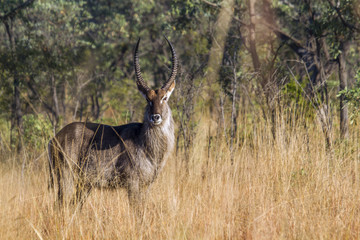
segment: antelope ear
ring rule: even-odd
[[[175,81],[173,81],[173,82],[170,86],[168,90],[166,92],[164,96],[161,100],[162,101],[168,101],[168,100],[170,97],[175,87]]]

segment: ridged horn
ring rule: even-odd
[[[134,55],[134,64],[136,79],[136,83],[138,87],[138,88],[141,92],[145,94],[145,93],[149,91],[150,89],[146,84],[143,79],[141,75],[140,64],[139,65],[138,49],[140,41],[140,38],[139,38],[135,48]]]
[[[177,72],[178,65],[177,56],[176,58],[176,53],[172,45],[168,39],[164,36],[171,50],[172,54],[172,70],[171,74],[169,78],[162,87],[165,91],[167,91],[171,85],[175,80]]]

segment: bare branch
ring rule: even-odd
[[[211,6],[215,7],[219,7],[219,4],[213,3],[206,0],[200,0],[203,2]]]

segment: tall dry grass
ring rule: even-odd
[[[314,123],[308,123],[309,129],[282,121],[277,126],[276,140],[273,139],[270,126],[261,121],[253,124],[242,122],[239,131],[232,165],[229,149],[222,137],[213,137],[209,147],[209,137],[214,134],[219,126],[209,120],[204,120],[199,123],[197,134],[188,159],[180,152],[171,158],[149,192],[143,224],[136,223],[130,209],[125,190],[94,190],[87,200],[82,210],[60,210],[54,207],[54,194],[47,189],[48,172],[46,154],[39,157],[28,148],[23,155],[4,156],[0,169],[0,239],[205,239],[355,239],[360,237],[359,138],[359,129],[352,129],[349,142],[335,143],[332,152],[326,150],[324,138],[320,128]],[[27,157],[25,167],[18,163],[22,157]],[[186,161],[189,169],[185,171]]]

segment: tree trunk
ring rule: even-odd
[[[11,52],[13,64],[12,68],[13,84],[13,89],[14,93],[12,107],[11,131],[11,135],[10,139],[11,145],[16,144],[16,147],[17,151],[20,151],[22,147],[22,136],[23,132],[22,121],[22,116],[21,105],[20,92],[19,88],[20,82],[19,75],[16,68],[17,60],[17,58],[15,48],[15,41],[12,29],[12,25],[11,25],[6,21],[4,21],[5,28],[8,36]],[[15,140],[13,134],[12,136],[12,131],[15,129],[17,133],[17,139]]]
[[[349,44],[347,43],[341,43],[339,48],[343,51],[341,53],[338,57],[338,62],[339,70],[338,68],[339,78],[339,91],[343,90],[347,87],[348,83],[347,78],[348,78],[348,74],[346,68],[346,57],[349,46]],[[340,137],[343,139],[347,139],[348,137],[349,122],[348,119],[348,107],[344,100],[344,96],[342,94],[340,97]]]
[[[256,48],[256,42],[255,23],[255,4],[256,0],[249,0],[249,4],[248,2],[250,15],[249,36],[249,44],[250,52],[253,64],[254,69],[257,73],[260,69],[260,62]],[[265,83],[262,83],[263,87],[265,86]]]
[[[315,85],[312,86],[312,91],[314,94],[314,98],[316,98],[316,89],[321,94],[320,99],[317,99],[317,107],[318,115],[321,121],[322,127],[325,137],[326,148],[331,152],[332,148],[332,123],[331,108],[329,96],[327,83],[328,75],[326,67],[326,62],[330,61],[327,59],[323,60],[322,55],[324,51],[324,45],[325,43],[322,38],[318,38],[314,37],[315,41],[315,55],[313,58],[315,68],[313,70],[313,74],[317,76],[314,79]]]
[[[12,126],[12,128],[16,128],[17,136],[17,146],[16,148],[18,152],[21,150],[22,146],[23,125],[22,116],[21,103],[20,96],[19,83],[20,83],[18,75],[16,71],[14,73],[14,79],[13,83],[14,87],[13,110],[13,118],[15,125]]]
[[[234,65],[233,70],[232,90],[232,102],[231,121],[231,129],[230,138],[231,136],[230,142],[231,162],[232,165],[234,162],[234,146],[237,133],[237,115],[238,117],[236,105],[237,97],[237,83],[236,68]]]
[[[95,95],[91,97],[91,106],[92,114],[93,118],[97,120],[99,118],[100,114],[99,96],[99,95],[100,94],[96,91]],[[131,114],[130,117],[131,119]]]
[[[51,76],[52,94],[54,105],[54,124],[54,132],[56,132],[58,127],[60,114],[59,103],[58,99],[56,83],[55,78],[53,73],[51,73]]]

